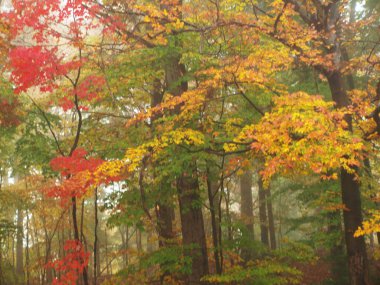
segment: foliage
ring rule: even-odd
[[[293,268],[287,266],[280,263],[277,263],[271,260],[262,260],[253,262],[245,268],[240,266],[236,266],[227,271],[221,275],[216,275],[204,278],[204,280],[211,283],[234,284],[238,284],[247,281],[255,282],[255,284],[266,285],[296,284],[300,284],[300,278],[301,272]]]
[[[54,268],[58,272],[62,273],[60,277],[55,279],[52,284],[57,285],[69,285],[76,284],[78,279],[80,275],[88,264],[89,258],[90,253],[86,252],[83,247],[81,243],[75,240],[67,240],[64,247],[65,255],[63,259],[50,262],[47,266]]]

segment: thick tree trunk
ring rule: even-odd
[[[350,285],[365,285],[369,284],[368,277],[368,263],[365,242],[363,236],[359,237],[354,237],[354,233],[362,223],[362,217],[361,198],[360,194],[359,183],[355,176],[355,174],[349,173],[343,168],[341,168],[341,185],[342,201],[346,208],[343,212],[345,239],[348,258]],[[340,71],[333,71],[327,77],[334,102],[337,104],[337,107],[345,107],[350,103],[344,87],[344,79]],[[352,118],[349,116],[345,117],[351,131],[352,129]],[[354,169],[357,173],[358,169]]]
[[[266,191],[263,186],[263,183],[262,178],[259,174],[258,184],[259,208],[260,230],[261,228],[261,242],[269,248],[269,247],[268,224],[266,206]]]
[[[200,280],[204,275],[208,274],[208,267],[207,248],[204,228],[204,224],[200,200],[197,174],[195,171],[192,173],[184,173],[177,179],[177,185],[180,209],[180,213],[182,228],[182,233],[184,252],[185,256],[191,259],[192,263],[192,272],[188,277],[187,284],[201,284]]]
[[[197,175],[196,170],[196,163],[189,162],[181,175],[177,179],[177,188],[181,219],[183,243],[185,256],[192,260],[192,274],[188,276],[188,284],[200,284],[200,278],[208,273],[208,261],[206,241],[202,211],[201,207]],[[181,54],[174,52],[168,56],[165,68],[165,78],[168,91],[175,96],[181,96],[188,88],[188,83],[183,78],[186,71],[184,65],[180,63],[181,58]],[[174,112],[180,112],[179,105]],[[192,246],[192,249],[187,248]]]
[[[359,186],[358,182],[353,174],[347,173],[347,171],[342,168],[341,176],[342,201],[347,209],[343,212],[345,232],[345,236],[348,258],[350,278],[350,285],[356,285],[369,284],[368,277],[368,263],[365,242],[363,236],[359,237],[354,237],[354,233],[362,223],[361,200]]]
[[[158,228],[159,240],[159,247],[163,247],[174,244],[173,243],[174,237],[173,222],[174,216],[174,211],[172,207],[164,204],[162,203],[158,203],[156,207],[157,209],[156,213],[157,217]]]
[[[266,189],[266,201],[268,213],[268,220],[269,230],[270,242],[270,246],[272,250],[275,250],[277,246],[276,243],[275,225],[274,221],[273,208],[271,195],[271,191],[270,187],[267,191]]]
[[[246,241],[254,240],[254,225],[253,204],[253,200],[252,191],[253,181],[252,177],[253,175],[252,171],[246,171],[240,178],[240,184],[241,206],[241,219],[244,225],[245,231],[246,236],[242,238]],[[247,261],[252,258],[252,252],[249,248],[245,247],[241,249],[241,253],[243,260]]]
[[[19,283],[23,285],[24,279],[24,273],[23,248],[23,222],[24,218],[23,211],[20,207],[17,211],[17,226],[16,247],[16,271]]]
[[[330,257],[332,278],[333,278],[335,284],[347,284],[348,280],[348,269],[346,265],[346,255],[344,250],[342,226],[341,215],[340,210],[329,212],[327,216],[328,220],[328,233],[330,237],[330,244],[332,244],[330,250]]]
[[[159,238],[159,246],[164,247],[169,244],[173,244],[174,234],[173,222],[174,218],[174,210],[172,206],[164,202],[157,202],[156,209],[157,222]],[[155,79],[153,83],[153,88],[151,102],[151,107],[155,107],[161,103],[163,98],[163,93],[161,83],[159,79]],[[151,118],[152,122],[151,125],[153,132],[155,127],[154,121],[159,118],[159,116],[155,116]],[[164,186],[162,184],[158,186],[161,188]],[[160,192],[165,190],[159,189]]]

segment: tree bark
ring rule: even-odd
[[[157,223],[159,238],[159,246],[164,247],[167,245],[172,244],[175,235],[173,226],[174,214],[174,210],[172,206],[167,203],[161,201],[157,201],[156,209]],[[161,84],[160,79],[156,78],[153,83],[153,90],[151,100],[151,107],[155,107],[161,103],[163,98],[163,92],[161,89]],[[156,115],[151,118],[152,121],[151,126],[153,132],[155,127],[154,121],[160,117]],[[162,188],[158,191],[163,191],[164,184],[161,184],[157,187]]]
[[[156,210],[159,238],[159,247],[164,247],[173,244],[173,240],[175,236],[174,233],[173,227],[174,211],[172,207],[167,205],[163,203],[157,203]]]
[[[358,237],[354,237],[354,233],[362,224],[363,219],[362,216],[361,199],[358,179],[357,179],[353,173],[349,173],[343,168],[341,168],[341,185],[342,201],[346,208],[343,212],[345,238],[348,257],[348,262],[350,285],[365,285],[369,284],[368,275],[368,262],[365,242],[363,236]],[[334,71],[327,75],[327,78],[334,102],[336,103],[338,108],[347,106],[350,103],[344,86],[344,79],[340,71]],[[351,131],[352,131],[352,119],[350,116],[346,116],[346,120]],[[355,172],[358,173],[358,169],[354,168]]]
[[[18,282],[21,284],[24,282],[24,275],[23,246],[23,222],[24,218],[23,211],[20,207],[17,211],[17,226],[16,247],[16,270]]]
[[[254,225],[253,204],[253,200],[252,191],[253,181],[252,177],[253,175],[252,171],[248,170],[240,178],[240,185],[241,207],[241,219],[244,225],[245,229],[245,234],[248,236],[244,237],[244,241],[254,240]],[[241,253],[243,260],[247,261],[252,258],[252,252],[248,247],[243,247]]]
[[[112,273],[112,267],[110,270],[110,266],[108,256],[108,242],[107,229],[106,227],[104,231],[105,233],[105,252],[106,268],[107,276],[111,274],[109,273]]]
[[[318,14],[319,7],[315,3],[316,13],[312,15],[303,13],[302,5],[295,5],[295,9],[302,17],[307,25],[316,27],[317,31],[328,37],[322,36],[325,43],[326,56],[330,58],[333,66],[315,66],[320,71],[327,77],[333,100],[338,108],[347,107],[349,104],[349,99],[346,91],[345,80],[346,78],[349,85],[353,83],[350,79],[344,76],[342,69],[342,58],[344,55],[344,50],[342,50],[341,39],[343,19],[342,4],[342,0],[330,1],[327,9]],[[343,212],[344,228],[346,246],[348,257],[348,262],[350,285],[365,285],[369,284],[368,273],[368,262],[364,237],[353,237],[354,233],[362,223],[361,199],[360,194],[359,183],[355,174],[358,174],[358,169],[354,168],[354,173],[349,173],[342,166],[341,171],[341,189],[342,201],[346,208]],[[352,131],[352,119],[350,115],[346,115],[346,119],[350,131]],[[314,19],[319,19],[323,17],[322,21],[318,21],[318,26],[314,26],[315,23]],[[351,9],[351,21],[354,21],[354,9]]]
[[[78,226],[77,217],[77,203],[76,196],[73,195],[72,198],[72,218],[74,234],[74,239],[79,242],[81,240],[80,238]],[[84,285],[88,285],[88,279],[87,266],[85,266],[82,273],[83,281]],[[82,245],[83,247],[83,244]]]
[[[201,284],[200,280],[204,275],[208,274],[208,267],[207,248],[204,228],[204,224],[200,200],[198,180],[195,170],[193,173],[184,173],[178,178],[177,183],[178,196],[179,200],[183,243],[185,257],[190,258],[192,262],[192,272],[188,277],[187,284]]]
[[[94,216],[95,220],[94,231],[94,249],[93,256],[94,260],[93,264],[94,278],[94,285],[97,285],[97,281],[98,275],[98,270],[99,266],[98,265],[100,261],[99,259],[99,255],[98,236],[98,222],[99,224],[98,215],[98,189],[99,188],[95,187],[94,194]]]
[[[2,267],[3,259],[2,250],[0,250],[0,281],[0,285],[3,285],[3,272]],[[2,237],[0,237],[0,249],[2,248]]]
[[[26,213],[26,220],[27,218],[26,225],[26,258],[25,262],[26,266],[26,285],[30,285],[30,268],[29,270],[30,262],[29,245],[29,236],[30,224],[28,210]]]
[[[141,230],[140,230],[136,227],[135,233],[136,243],[136,247],[139,254],[141,253],[143,249],[142,248],[142,237],[141,237],[142,235]]]
[[[192,273],[187,278],[189,284],[200,284],[200,279],[209,272],[206,240],[203,217],[200,200],[198,180],[195,162],[187,162],[187,167],[182,170],[183,172],[177,179],[177,188],[180,211],[184,251],[185,257],[192,259]],[[179,96],[188,90],[188,82],[182,78],[186,72],[185,66],[180,62],[181,58],[181,54],[177,52],[173,52],[167,56],[165,68],[165,78],[168,91],[175,96]],[[180,112],[180,106],[176,107],[175,112]],[[194,247],[191,249],[188,247]]]
[[[214,177],[213,177],[211,172],[209,168],[207,168],[207,190],[210,210],[210,214],[212,230],[213,247],[215,263],[215,269],[217,274],[221,274],[222,272],[221,258],[222,254],[220,246],[220,241],[221,237],[219,235],[219,225],[217,217],[217,213],[219,213],[218,208],[218,191],[219,193],[218,180]]]
[[[120,227],[118,228],[122,241],[122,246],[123,254],[122,252],[123,259],[123,263],[125,267],[128,267],[129,263],[128,262],[128,253],[127,253],[129,245],[129,228],[126,224],[126,226]]]
[[[260,221],[261,237],[261,242],[269,248],[268,224],[267,216],[266,201],[266,191],[263,186],[262,176],[261,178],[260,174],[258,179],[258,183],[259,209],[259,217]]]
[[[277,246],[276,243],[275,225],[274,221],[273,208],[271,194],[271,189],[269,188],[266,193],[266,204],[268,212],[268,218],[269,232],[270,242],[270,246],[272,250],[275,250]]]

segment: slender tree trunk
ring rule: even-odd
[[[83,245],[85,243],[84,230],[83,232],[84,222],[84,209],[85,211],[84,203],[84,199],[82,199],[81,204],[80,221],[80,240]]]
[[[94,213],[95,219],[94,232],[94,249],[93,256],[94,260],[93,264],[94,278],[94,285],[97,285],[98,272],[98,264],[100,261],[98,257],[99,257],[98,237],[98,221],[99,223],[98,216],[98,188],[96,187],[94,191]]]
[[[111,275],[110,274],[110,269],[108,257],[108,241],[107,230],[105,227],[105,252],[106,268],[107,276]]]
[[[139,254],[142,252],[142,244],[141,231],[137,228],[136,227],[135,233],[136,243],[136,247]]]
[[[16,270],[18,282],[21,284],[24,282],[24,273],[23,248],[23,222],[24,218],[23,211],[20,207],[17,211],[17,226],[16,255]]]
[[[2,265],[3,261],[2,246],[2,237],[0,237],[0,285],[3,285],[3,274]]]
[[[223,193],[226,192],[224,196],[225,200],[225,212],[227,228],[227,240],[231,243],[233,242],[233,238],[232,221],[231,213],[230,208],[231,202],[231,198],[230,193],[231,195],[230,189],[227,187],[224,188],[223,183],[222,185]],[[234,259],[230,257],[230,261],[233,266],[234,263]],[[220,232],[220,237],[222,234],[220,230]]]
[[[30,267],[29,261],[30,263],[29,246],[29,226],[30,228],[29,219],[29,214],[27,210],[26,215],[26,284],[29,285],[30,285],[30,270],[29,265]]]
[[[78,227],[77,216],[77,203],[76,196],[73,195],[72,198],[72,219],[74,235],[74,239],[77,241],[79,241],[81,240]],[[88,280],[87,266],[85,266],[82,273],[83,281],[84,285],[89,285]]]
[[[221,250],[219,244],[219,239],[221,238],[218,233],[219,233],[219,227],[217,217],[217,203],[215,203],[218,199],[217,195],[219,191],[218,180],[213,177],[208,167],[207,176],[207,184],[208,196],[210,211],[212,230],[212,235],[214,251],[215,267],[217,275],[222,273],[221,258]]]
[[[253,204],[253,200],[252,191],[253,181],[252,177],[253,175],[252,171],[248,170],[240,178],[240,185],[241,207],[241,219],[243,223],[245,228],[243,233],[247,235],[242,239],[247,242],[254,240],[254,225]],[[247,261],[252,258],[252,250],[244,244],[244,248],[241,249],[241,253],[243,260]]]
[[[48,231],[44,220],[44,226],[45,244],[45,264],[47,264],[50,258],[50,254],[51,244],[52,240],[50,239],[48,235]],[[53,280],[53,270],[51,267],[47,267],[45,273],[46,271],[46,280],[47,284],[51,284]],[[44,277],[43,275],[43,281],[45,278]]]
[[[44,278],[45,272],[45,266],[43,266],[42,261],[41,263],[42,259],[41,254],[37,227],[34,214],[33,216],[32,214],[32,229],[33,229],[31,233],[32,242],[35,246],[36,251],[37,259],[38,260],[40,265],[39,268],[39,284],[43,285],[44,283],[43,276]]]
[[[275,225],[274,221],[273,208],[271,194],[271,190],[270,187],[267,191],[266,189],[266,201],[268,213],[268,223],[269,227],[270,245],[272,250],[275,250],[277,246],[276,243]]]
[[[259,206],[259,216],[260,220],[261,238],[261,242],[269,248],[268,224],[267,216],[266,201],[266,191],[263,186],[263,183],[262,178],[259,174],[258,182],[258,186]]]
[[[15,268],[16,260],[15,254],[16,256],[15,249],[15,240],[16,239],[12,238],[12,267]]]
[[[125,263],[127,267],[129,265],[129,261],[128,259],[129,255],[127,251],[128,251],[129,247],[129,238],[130,240],[129,231],[129,226],[126,226],[125,229],[125,251],[126,249],[125,258]]]

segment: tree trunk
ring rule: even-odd
[[[3,285],[3,273],[2,269],[3,257],[1,247],[2,249],[2,238],[0,235],[0,285]]]
[[[240,185],[241,207],[241,219],[243,223],[245,228],[243,232],[246,236],[242,238],[245,241],[249,241],[254,240],[254,225],[253,206],[252,185],[253,187],[252,175],[253,175],[252,171],[248,170],[240,178]],[[241,253],[243,260],[247,261],[252,258],[252,250],[244,246]]]
[[[259,206],[259,216],[260,220],[261,238],[261,242],[269,248],[268,224],[266,208],[266,191],[263,186],[263,183],[262,178],[259,174],[258,182],[258,186]]]
[[[177,179],[177,185],[180,209],[180,215],[181,219],[183,244],[185,257],[190,258],[192,262],[191,266],[192,272],[188,277],[187,284],[200,284],[200,280],[204,275],[208,274],[208,267],[207,248],[205,235],[203,218],[200,200],[197,174],[195,171],[192,173],[184,173]]]
[[[127,268],[129,264],[128,256],[129,240],[129,227],[126,225],[119,227],[118,230],[120,234],[122,242],[121,249],[122,249],[123,267]]]
[[[72,196],[72,218],[74,234],[74,239],[79,242],[81,240],[80,238],[78,226],[77,217],[77,201],[75,196]],[[84,285],[89,285],[88,280],[87,266],[85,266],[82,273],[83,281]],[[83,262],[83,261],[84,260],[80,261]],[[83,244],[82,245],[83,247]]]
[[[180,210],[183,243],[185,256],[192,260],[192,274],[188,276],[188,284],[200,284],[200,278],[208,273],[208,261],[206,241],[203,218],[200,200],[198,180],[196,170],[196,162],[188,162],[187,167],[182,170],[183,172],[177,179],[177,188]],[[185,66],[180,63],[181,58],[181,54],[174,51],[167,57],[165,68],[165,77],[168,91],[175,96],[179,96],[188,90],[188,82],[182,78],[186,72]],[[177,113],[181,110],[179,105],[175,110]],[[193,247],[191,250],[187,247]]]
[[[147,229],[146,241],[147,243],[147,252],[148,254],[152,253],[155,249],[154,243],[152,241],[153,235],[153,231],[151,229]]]
[[[97,280],[99,271],[98,270],[99,266],[98,265],[100,261],[99,259],[99,255],[98,236],[98,222],[99,224],[98,215],[98,189],[99,188],[95,187],[94,194],[94,216],[95,220],[94,231],[94,250],[93,255],[94,263],[93,261],[94,281],[94,285],[97,285]]]
[[[219,190],[218,181],[214,176],[213,178],[211,171],[207,167],[207,188],[210,212],[212,231],[213,247],[215,263],[215,269],[217,274],[221,274],[222,272],[221,258],[222,254],[219,240],[221,238],[219,235],[219,224],[217,218],[217,213],[219,213],[218,208],[217,210],[218,204],[218,194]]]
[[[16,248],[16,270],[18,282],[21,284],[24,282],[24,276],[23,247],[23,220],[24,218],[23,211],[20,207],[17,211],[17,227]]]
[[[107,276],[111,275],[112,269],[110,270],[108,255],[108,243],[107,228],[105,228],[105,252],[106,268]]]
[[[344,227],[346,246],[348,257],[349,276],[351,285],[365,285],[369,284],[368,277],[368,263],[365,242],[363,236],[357,237],[353,237],[354,233],[362,223],[362,214],[360,190],[358,181],[355,177],[355,174],[349,173],[343,168],[341,168],[341,185],[342,201],[347,209],[343,211]],[[334,102],[336,103],[338,108],[347,106],[350,103],[344,87],[344,80],[340,71],[334,71],[327,75],[329,85]],[[352,119],[350,116],[346,116],[346,120],[349,126],[349,128],[352,132]],[[354,169],[357,174],[359,169]]]
[[[141,230],[140,230],[136,227],[135,233],[136,243],[136,247],[139,254],[141,254],[142,250],[142,243]]]
[[[167,203],[163,202],[157,201],[156,210],[157,222],[159,238],[159,247],[165,247],[165,246],[173,243],[174,235],[175,237],[173,226],[174,214],[174,210],[172,206]],[[151,100],[151,107],[155,107],[161,103],[163,98],[163,92],[161,89],[161,84],[160,79],[156,78],[153,83],[153,88]],[[160,117],[156,115],[151,118],[152,121],[151,126],[153,133],[155,126],[154,121]],[[164,184],[159,185],[160,188],[164,187]],[[159,189],[160,192],[163,189]]]
[[[45,264],[47,264],[52,256],[50,256],[52,239],[49,238],[48,234],[47,225],[46,227],[46,222],[45,219],[43,223],[44,225],[45,244]],[[47,267],[45,273],[46,271],[46,280],[47,284],[51,284],[53,280],[53,268],[51,267]],[[43,281],[45,278],[44,277],[43,275]]]
[[[174,234],[173,226],[174,212],[173,208],[163,203],[157,203],[156,209],[157,220],[158,226],[159,242],[159,246],[162,247],[168,246],[173,244]]]
[[[266,189],[266,201],[268,213],[268,220],[269,230],[270,242],[270,246],[272,250],[275,250],[277,246],[276,245],[276,241],[275,226],[274,219],[272,201],[271,194],[271,190],[270,187],[267,191]]]
[[[343,211],[346,244],[348,257],[350,280],[350,285],[360,285],[369,284],[368,279],[368,263],[365,242],[363,236],[358,237],[354,237],[354,233],[362,223],[361,200],[359,186],[358,182],[355,178],[354,174],[346,173],[348,172],[342,168],[341,176],[342,201],[347,209]]]
[[[347,284],[348,280],[348,272],[347,268],[346,263],[347,258],[344,250],[342,226],[341,215],[340,210],[335,210],[337,211],[332,211],[327,214],[328,222],[328,232],[331,246],[330,251],[330,257],[332,278],[336,284]]]
[[[26,284],[29,285],[30,285],[30,272],[29,265],[30,267],[29,261],[30,263],[29,245],[29,234],[30,224],[28,210],[26,213],[26,220],[27,218],[26,225],[26,262],[25,260],[26,266]]]

